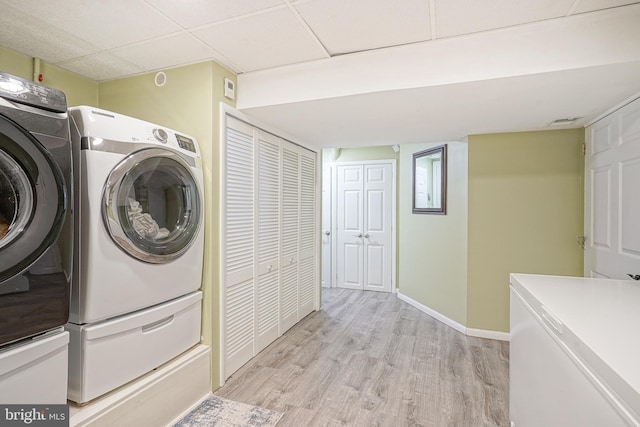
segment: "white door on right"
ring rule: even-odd
[[[336,206],[337,217],[336,222],[336,253],[337,287],[388,292],[392,292],[393,278],[393,227],[395,203],[394,163],[390,162],[370,162],[372,163],[337,165]]]
[[[332,190],[331,186],[332,176],[332,167],[328,165],[323,165],[322,188],[322,217],[321,221],[322,225],[322,257],[321,280],[322,287],[333,287],[331,255],[331,245],[332,241],[331,230],[331,221],[332,203],[331,196]]]
[[[586,239],[584,263],[584,275],[588,277],[597,277],[629,280],[629,275],[640,275],[640,104],[639,98],[588,127],[586,131],[585,190],[585,235]]]

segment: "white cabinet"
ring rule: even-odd
[[[316,153],[294,144],[245,122],[225,115],[225,136],[222,149],[222,180],[221,209],[223,214],[221,232],[221,268],[222,272],[221,299],[223,314],[222,348],[225,379],[305,316],[314,310],[317,305],[318,234]]]

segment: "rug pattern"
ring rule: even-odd
[[[229,427],[270,427],[275,426],[282,416],[282,413],[255,406],[233,401],[215,396],[210,396],[177,423],[173,427],[202,427],[206,426]]]

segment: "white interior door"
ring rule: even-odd
[[[586,130],[585,189],[585,233],[586,239],[584,265],[584,274],[588,277],[603,277],[617,279],[629,279],[628,274],[636,275],[640,274],[640,200],[638,193],[640,182],[640,98],[592,125]]]
[[[336,254],[337,286],[344,288],[391,292],[393,284],[394,233],[393,228],[395,203],[393,162],[372,162],[364,164],[353,164],[337,165],[336,202]]]
[[[300,196],[299,163],[299,154],[296,148],[289,144],[283,144],[282,150],[281,199],[281,264],[280,299],[280,333],[284,333],[298,321],[298,269],[300,212],[299,207]]]
[[[221,165],[220,207],[221,213],[220,248],[220,313],[222,327],[219,346],[223,381],[260,351],[304,317],[318,307],[320,273],[318,269],[320,256],[318,204],[319,190],[316,153],[254,126],[248,122],[229,116],[223,105],[221,117]]]
[[[254,223],[256,227],[257,240],[256,251],[256,270],[257,283],[255,295],[256,318],[255,325],[255,353],[259,352],[276,339],[279,335],[279,301],[280,247],[280,159],[281,143],[279,138],[263,132],[257,132],[256,163],[255,169],[257,174],[256,187],[256,204],[258,208],[255,213]]]
[[[316,214],[317,209],[316,200],[316,160],[315,153],[299,147],[300,164],[299,189],[300,187],[299,216],[298,289],[298,320],[302,318],[313,311],[315,305],[316,261],[316,250],[319,240],[317,235]]]
[[[441,184],[442,170],[442,162],[439,160],[433,162],[432,165],[433,170],[432,175],[432,180],[431,178],[432,186],[433,200],[431,203],[432,206],[438,201],[442,200],[441,190],[442,186]]]
[[[363,165],[337,165],[337,206],[336,231],[337,245],[336,252],[337,286],[342,288],[363,289],[364,258],[363,253],[364,237],[363,192],[364,181],[363,174]]]
[[[322,287],[332,287],[332,271],[331,267],[332,263],[331,256],[331,217],[332,195],[331,190],[332,174],[332,167],[328,165],[323,165],[322,188],[322,264],[321,277]]]
[[[224,365],[226,378],[250,359],[254,353],[254,310],[255,306],[254,289],[254,208],[253,173],[254,169],[253,128],[240,121],[229,117],[227,124],[224,164],[225,169],[224,196],[226,201],[223,213],[223,233],[224,255],[221,266],[224,276],[223,292],[224,306]]]
[[[392,199],[393,189],[393,171],[391,163],[364,165],[364,209],[363,214],[364,218],[363,225],[364,232],[363,239],[364,265],[363,286],[364,290],[392,292],[392,208],[394,204]]]

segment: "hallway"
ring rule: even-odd
[[[228,379],[226,385],[213,394],[285,413],[278,426],[316,426],[339,425],[372,426],[508,426],[508,343],[465,336],[399,300],[395,294],[324,288],[323,293],[323,310],[309,315]]]

